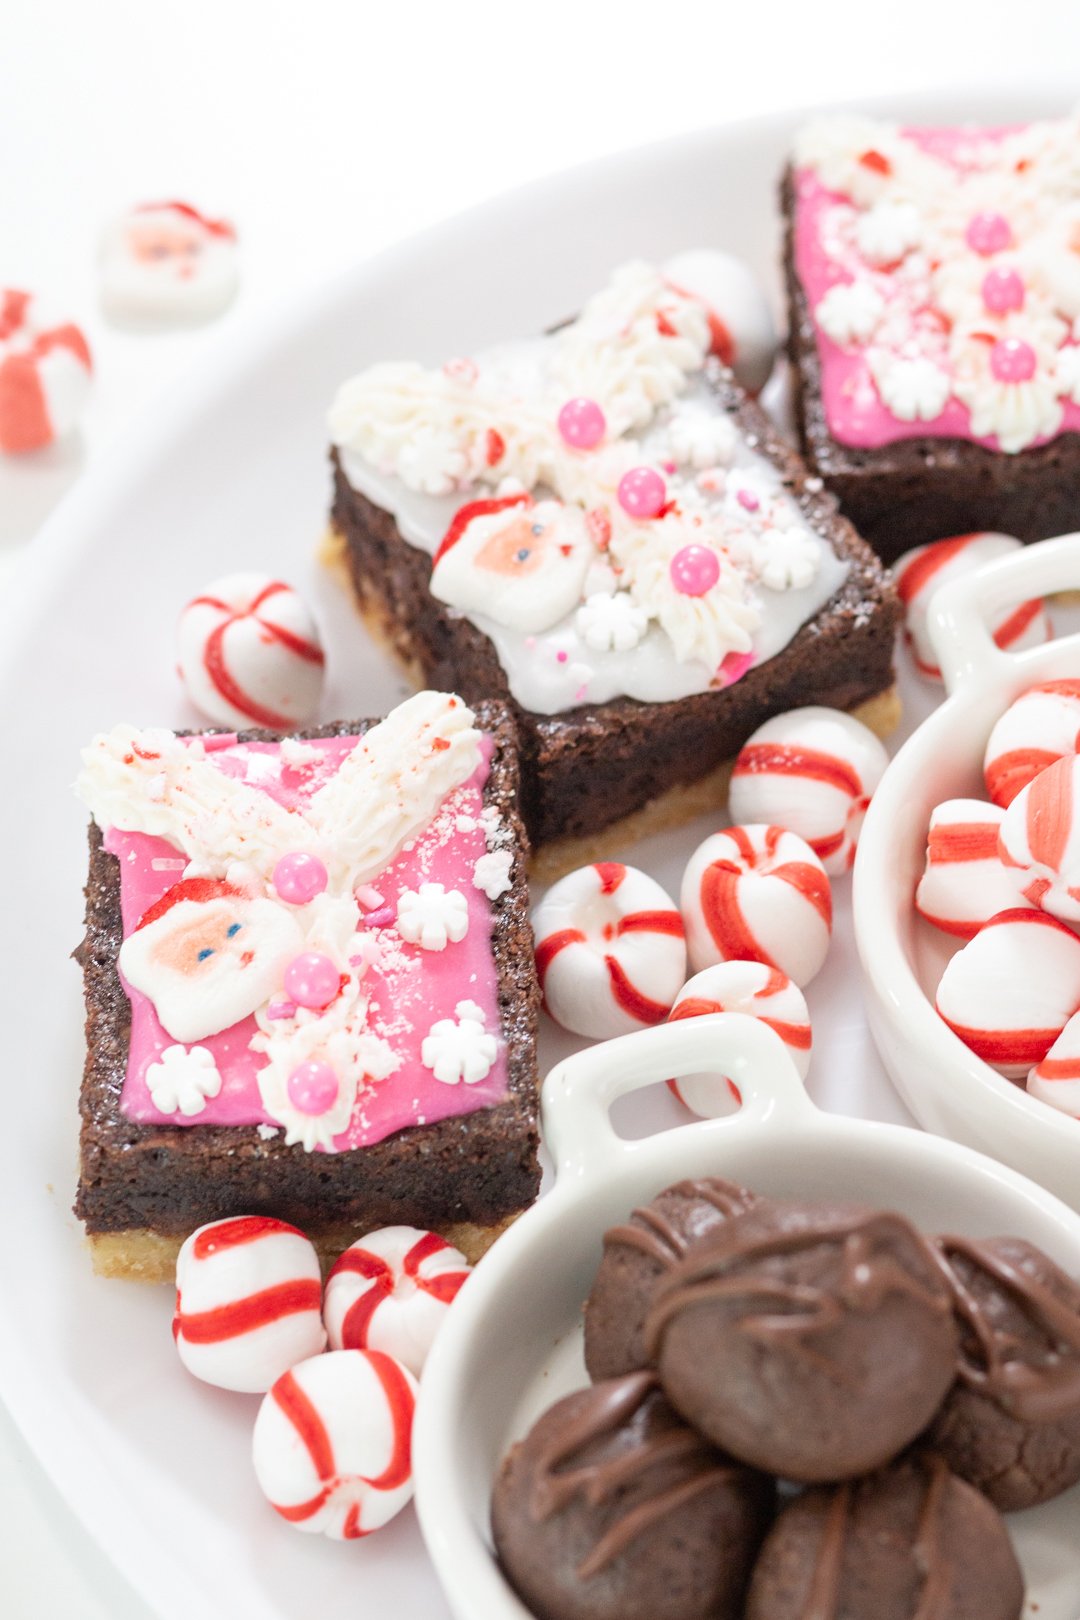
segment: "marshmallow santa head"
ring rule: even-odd
[[[130,985],[151,1000],[161,1024],[174,1040],[187,1043],[230,1028],[251,1014],[280,988],[287,963],[303,946],[298,923],[285,908],[266,898],[252,898],[224,880],[195,878],[175,884],[144,914],[135,932],[124,941],[119,954],[119,967]]]
[[[583,511],[552,499],[537,502],[525,493],[469,503],[459,510],[435,555],[431,584],[435,597],[460,611],[481,613],[504,627],[528,634],[546,631],[568,615],[581,601],[587,568],[595,553]]]
[[[223,311],[234,298],[238,281],[236,235],[229,222],[209,219],[187,203],[165,202],[138,206],[112,223],[103,236],[100,254],[101,297],[106,313],[119,322],[153,323],[209,320]]]

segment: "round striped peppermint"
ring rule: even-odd
[[[411,1435],[417,1387],[412,1374],[392,1357],[378,1351],[341,1350],[310,1358],[285,1373],[265,1395],[254,1425],[252,1456],[257,1482],[277,1514],[297,1529],[341,1540],[360,1539],[387,1524],[412,1498]]]
[[[805,1080],[809,1067],[812,1043],[811,1023],[806,1001],[798,987],[781,970],[750,961],[728,961],[714,965],[693,976],[680,992],[669,1018],[671,1022],[712,1013],[733,1012],[756,1017],[782,1039],[801,1077]],[[700,1117],[720,1117],[736,1110],[742,1103],[738,1088],[729,1077],[717,1072],[699,1072],[668,1082],[677,1099]]]
[[[1073,1016],[1047,1054],[1028,1074],[1027,1089],[1032,1096],[1074,1118],[1080,1119],[1080,1013]]]
[[[378,1349],[393,1356],[418,1377],[439,1327],[471,1269],[463,1254],[437,1234],[408,1226],[392,1226],[371,1232],[350,1246],[334,1265],[326,1282],[324,1314],[331,1349]]]
[[[324,673],[324,655],[313,618],[299,594],[285,583],[258,573],[238,573],[215,581],[190,601],[181,613],[177,634],[178,673],[192,703],[212,721],[231,726],[258,726],[282,730],[312,717],[321,696]]]
[[[776,825],[739,825],[708,837],[693,854],[684,874],[681,903],[691,964],[696,973],[720,961],[755,961],[780,970],[802,988],[811,981],[824,963],[831,936],[832,912],[830,882],[820,859],[801,837]]]
[[[293,1226],[269,1217],[247,1215],[203,1225],[184,1242],[178,1255],[176,1276],[177,1294],[172,1332],[181,1361],[195,1377],[222,1388],[249,1393],[263,1393],[290,1366],[321,1351],[327,1341],[321,1314],[321,1275],[317,1253],[307,1238]]]
[[[1004,813],[998,842],[1004,860],[1017,870],[1023,900],[1073,924],[1080,922],[1080,757],[1070,756],[1056,761],[1024,788]]]
[[[665,1019],[686,976],[686,950],[683,921],[671,898],[651,877],[637,869],[617,863],[597,863],[569,873],[549,890],[532,913],[537,969],[547,1011],[564,1028],[593,1039],[610,1038]]]
[[[1007,1075],[1018,1077],[1043,1060],[1080,1004],[1080,939],[1063,923],[1043,911],[1012,909],[994,917],[948,962],[937,989],[936,1009],[955,1034],[978,1056]]]
[[[1018,794],[1044,770],[1061,758],[1080,752],[1080,680],[1063,679],[1040,683],[1021,694],[997,721],[990,734],[984,758],[984,773],[987,789],[994,803],[1007,808]]]
[[[846,872],[853,863],[858,836],[869,801],[887,767],[888,757],[880,740],[863,724],[844,711],[810,705],[772,718],[754,732],[737,757],[730,786],[729,809],[735,823],[769,823],[795,832],[808,843],[830,874]]]
[[[999,912],[1027,905],[1023,895],[1025,873],[1003,861],[999,849],[999,835],[1004,810],[980,800],[958,799],[944,802],[932,811],[928,836],[926,866],[916,891],[916,909],[927,921],[948,934],[965,939],[972,938],[989,919]]]
[[[974,532],[937,541],[914,549],[901,556],[893,566],[893,577],[904,611],[905,636],[920,674],[940,683],[942,676],[928,631],[928,613],[934,594],[942,585],[971,574],[988,561],[1021,549],[1020,540],[998,532]],[[1032,599],[1002,610],[989,625],[997,646],[1004,650],[1018,651],[1050,641],[1053,632],[1043,599]]]

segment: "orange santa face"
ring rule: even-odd
[[[581,600],[586,571],[595,551],[581,510],[549,500],[480,515],[470,521],[457,541],[435,562],[431,591],[440,600],[463,611],[483,615],[508,628],[531,634],[550,629],[573,611]]]

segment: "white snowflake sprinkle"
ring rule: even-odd
[[[400,894],[397,907],[397,928],[402,938],[408,943],[421,946],[424,950],[443,951],[449,943],[458,943],[465,938],[468,928],[468,907],[466,897],[456,889],[447,890],[440,883],[422,883],[418,891],[406,890]]]
[[[221,1090],[222,1080],[212,1053],[202,1045],[187,1048],[181,1044],[175,1044],[163,1049],[159,1060],[148,1067],[145,1078],[154,1107],[162,1114],[182,1113],[186,1118],[202,1113],[208,1099],[216,1097]]]
[[[423,1063],[441,1083],[455,1085],[463,1082],[467,1085],[475,1084],[486,1078],[496,1060],[498,1045],[496,1038],[485,1030],[483,1010],[473,1002],[465,1000],[455,1006],[455,1017],[436,1021],[422,1042],[421,1057]]]
[[[512,887],[511,869],[513,858],[513,852],[509,850],[492,850],[479,857],[475,863],[473,881],[474,887],[485,893],[489,900],[495,900]]]
[[[578,633],[589,648],[596,652],[628,651],[637,646],[647,630],[647,616],[626,591],[613,594],[598,593],[589,596],[577,612],[576,625]]]

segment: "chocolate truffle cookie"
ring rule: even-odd
[[[648,1366],[644,1343],[644,1322],[658,1282],[690,1247],[732,1216],[759,1202],[757,1195],[719,1177],[682,1181],[660,1192],[649,1205],[634,1210],[626,1223],[612,1228],[604,1235],[602,1260],[585,1308],[585,1362],[591,1378],[597,1382]]]
[[[530,1611],[540,1620],[738,1620],[753,1562],[773,1509],[773,1483],[723,1457],[684,1424],[665,1401],[652,1374],[638,1373],[573,1394],[552,1407],[505,1459],[495,1487],[491,1512],[495,1545],[504,1573]]]
[[[1023,1578],[1004,1523],[995,1508],[973,1488],[954,1477],[939,1458],[928,1456],[903,1460],[866,1478],[834,1487],[808,1489],[783,1510],[765,1541],[753,1577],[744,1620],[1018,1620],[1024,1600]]]
[[[955,1472],[982,1490],[1001,1511],[1015,1511],[1046,1501],[1080,1481],[1080,1287],[1040,1250],[1017,1238],[1001,1237],[980,1241],[950,1236],[936,1240],[953,1279],[960,1336],[959,1377],[927,1436]]]
[[[900,1215],[852,1205],[764,1203],[728,1221],[695,1248],[661,1280],[646,1325],[646,1344],[669,1400],[691,1424],[729,1453],[767,1472],[806,1482],[841,1480],[888,1462],[929,1424],[955,1377],[957,1342],[948,1284],[928,1240]]]

